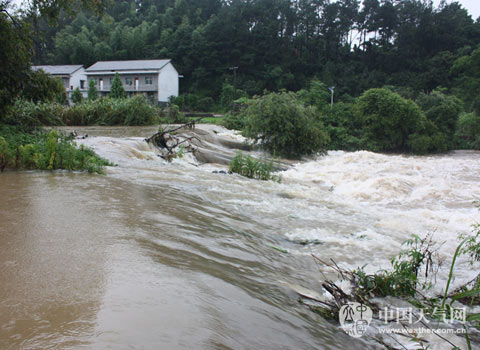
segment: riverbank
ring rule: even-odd
[[[71,137],[54,130],[47,132],[41,129],[26,131],[17,127],[4,125],[0,125],[0,170],[3,172],[5,168],[20,169],[54,170],[61,169],[73,171],[87,171],[90,173],[96,173],[103,174],[105,166],[114,165],[104,159],[99,157],[90,149],[83,146],[78,147]]]

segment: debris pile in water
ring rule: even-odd
[[[183,154],[191,152],[195,155],[195,152],[199,149],[191,141],[195,139],[199,142],[201,141],[195,136],[185,137],[176,133],[182,130],[194,130],[196,121],[191,121],[177,127],[164,129],[160,127],[159,131],[144,141],[151,143],[159,149],[160,153],[160,157],[170,162],[175,158],[183,156]]]

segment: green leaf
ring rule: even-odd
[[[272,246],[270,247],[280,252],[284,253],[288,253],[288,250],[278,247],[274,246]]]
[[[468,315],[466,319],[471,322],[472,321],[480,321],[480,313],[474,313],[476,314],[472,314]]]
[[[473,290],[462,292],[457,294],[452,297],[452,303],[457,300],[473,296],[480,295],[480,290],[476,289],[478,290]]]

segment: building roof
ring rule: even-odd
[[[84,66],[80,65],[35,65],[37,66],[32,66],[32,70],[36,71],[41,69],[42,70],[49,74],[54,75],[70,75],[77,71],[78,70]]]
[[[158,60],[142,60],[120,61],[100,61],[87,68],[86,72],[107,71],[132,71],[154,70],[159,71],[172,60],[168,59],[160,59]]]

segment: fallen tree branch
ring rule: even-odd
[[[170,162],[171,161],[185,152],[195,153],[196,149],[190,142],[193,140],[201,141],[198,137],[194,136],[183,138],[174,134],[181,129],[185,129],[194,130],[196,122],[203,118],[198,118],[200,119],[193,120],[171,129],[161,129],[156,133],[150,137],[145,139],[146,143],[151,143],[157,147],[161,152],[160,157]],[[180,148],[181,144],[186,146],[184,148]]]

